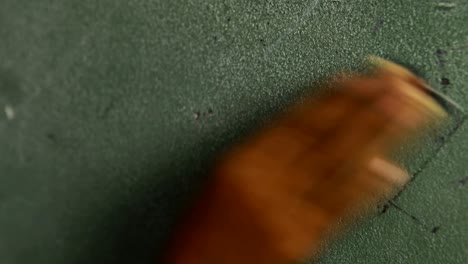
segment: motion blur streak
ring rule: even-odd
[[[289,109],[268,126],[263,128],[228,152],[214,169],[211,180],[186,216],[179,224],[168,247],[165,263],[170,264],[251,264],[266,263],[273,264],[294,263],[307,256],[317,254],[321,243],[330,229],[337,228],[338,219],[350,221],[378,202],[392,195],[408,181],[408,174],[388,159],[389,153],[409,138],[416,136],[428,125],[439,123],[447,114],[433,96],[425,83],[403,67],[372,56],[373,72],[366,75],[342,75],[334,79],[332,91],[317,97],[306,98]]]

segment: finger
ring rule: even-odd
[[[381,200],[388,197],[405,184],[409,179],[408,173],[386,159],[376,156],[368,161],[367,166],[363,166],[363,170],[353,170],[355,171],[344,170],[329,181],[319,186],[312,186],[309,190],[308,196],[305,196],[305,202],[313,206],[313,208],[320,207],[323,214],[327,215],[330,219],[335,219],[353,211],[360,211],[369,207]]]

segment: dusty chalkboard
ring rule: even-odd
[[[172,224],[203,180],[211,160],[224,148],[309,88],[310,84],[338,70],[354,68],[365,55],[374,54],[397,61],[417,71],[433,86],[454,99],[463,107],[468,107],[468,2],[461,0],[440,1],[368,0],[250,1],[80,0],[46,1],[2,0],[0,8],[0,263],[152,263],[163,246]],[[338,242],[321,258],[320,263],[464,263],[468,257],[468,202],[467,167],[468,126],[462,122],[450,136],[442,139],[444,145],[429,154],[434,156],[405,191],[379,215],[364,222],[359,228]]]

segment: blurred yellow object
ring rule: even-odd
[[[371,76],[362,76],[334,82],[334,91],[320,98],[309,98],[294,106],[269,126],[262,129],[228,152],[215,168],[209,184],[178,227],[169,245],[165,262],[169,264],[208,264],[221,263],[228,264],[289,263],[297,261],[309,254],[316,254],[325,235],[343,217],[353,216],[393,193],[408,181],[408,174],[385,157],[389,152],[403,143],[404,139],[416,134],[425,126],[446,116],[444,109],[432,98],[425,83],[403,67],[379,58],[369,58],[377,67]]]

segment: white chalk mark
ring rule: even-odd
[[[457,4],[455,3],[443,2],[439,2],[438,4],[437,2],[437,7],[444,8],[453,8],[457,6]]]
[[[426,87],[429,93],[434,96],[440,99],[446,103],[452,106],[462,113],[464,113],[464,109],[457,103],[456,102],[440,92],[430,87]]]
[[[13,120],[15,118],[16,114],[12,106],[8,105],[5,105],[4,110],[6,116],[8,120]]]

